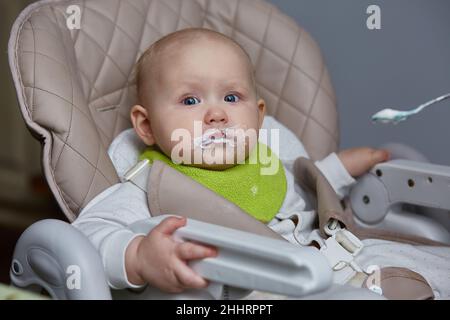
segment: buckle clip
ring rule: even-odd
[[[147,159],[143,159],[145,160],[140,161],[135,165],[128,170],[125,174],[122,182],[126,181],[130,181],[137,177],[137,176],[141,171],[143,169],[149,164],[149,160]]]
[[[337,219],[330,219],[326,225],[325,224],[324,230],[325,234],[329,235],[327,236],[332,236],[335,234],[340,230],[342,230],[342,228]]]
[[[319,250],[325,255],[334,271],[338,271],[348,266],[349,266],[357,272],[364,272],[354,261],[354,257],[357,256],[364,246],[362,242],[354,234],[338,225],[337,220],[333,220],[325,227],[325,231],[328,235],[328,232],[332,233],[330,237],[326,240],[324,246]]]

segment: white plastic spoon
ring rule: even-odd
[[[449,93],[429,101],[421,105],[416,108],[409,111],[403,111],[387,108],[380,111],[374,114],[371,118],[373,122],[382,123],[390,123],[397,124],[398,122],[406,120],[410,116],[418,113],[427,107],[433,104],[444,100],[450,97],[450,93]]]

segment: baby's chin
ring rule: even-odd
[[[244,162],[247,157],[248,153],[246,150],[239,150],[235,147],[231,147],[217,145],[204,149],[196,148],[190,151],[190,157],[186,155],[187,157],[182,159],[178,158],[178,159],[171,158],[176,163],[181,163],[184,165],[206,169],[213,170],[225,170],[229,168],[233,167],[240,163]]]
[[[212,148],[202,150],[202,162],[197,165],[202,168],[214,170],[224,170],[233,167],[238,164],[244,162],[247,156],[247,151],[246,153],[244,149],[239,151],[239,148],[226,146],[217,145]]]

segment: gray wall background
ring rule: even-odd
[[[450,1],[445,0],[290,0],[268,0],[292,17],[312,35],[320,45],[327,63],[338,99],[341,129],[341,148],[367,145],[376,147],[388,142],[400,142],[408,144],[423,153],[434,163],[450,165],[450,99],[433,106],[416,116],[394,126],[390,125],[372,124],[369,119],[372,114],[385,107],[408,109],[440,95],[450,92]],[[369,30],[366,26],[366,9],[371,3],[381,7],[381,30]]]

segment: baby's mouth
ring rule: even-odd
[[[206,130],[202,136],[198,137],[193,140],[194,147],[199,147],[202,149],[206,149],[213,148],[218,145],[221,144],[227,147],[234,148],[236,145],[236,135],[235,131],[240,127],[238,126],[229,127],[220,129],[216,128]]]

